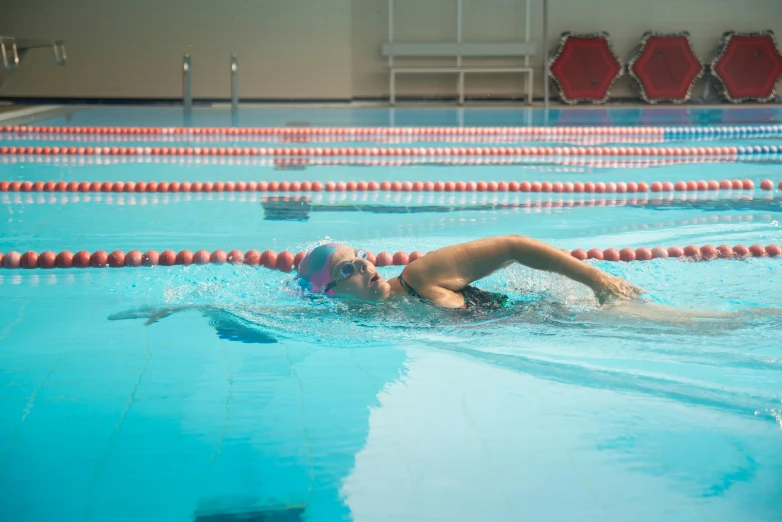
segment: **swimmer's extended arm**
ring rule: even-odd
[[[210,319],[210,324],[216,331],[218,337],[226,340],[257,344],[268,344],[278,342],[275,338],[260,328],[254,327],[245,320],[228,311],[209,305],[198,305],[192,304],[157,308],[153,307],[147,307],[121,312],[108,316],[108,320],[146,319],[144,324],[148,326],[175,313],[194,310],[198,311]]]
[[[642,291],[625,280],[606,273],[588,264],[578,260],[552,246],[528,237],[519,235],[508,235],[487,238],[451,246],[434,251],[408,265],[403,272],[404,279],[423,296],[439,304],[446,306],[453,305],[450,301],[461,298],[453,294],[476,280],[482,279],[497,270],[516,262],[534,269],[558,273],[591,288],[600,302],[604,303],[614,297],[635,297]]]

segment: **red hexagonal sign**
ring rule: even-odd
[[[561,44],[558,51],[549,64],[548,73],[559,85],[562,100],[566,103],[573,104],[582,101],[589,101],[593,103],[603,103],[608,99],[610,86],[623,74],[623,67],[611,49],[607,33],[583,34],[564,33],[561,38]]]
[[[683,103],[689,99],[694,82],[702,76],[704,67],[693,52],[688,33],[658,34],[649,32],[643,36],[639,51],[628,66],[631,76],[637,80],[641,88],[642,97],[649,103],[656,103],[662,101],[671,101],[675,103]]]
[[[769,101],[775,97],[774,86],[782,75],[782,60],[772,31],[763,31],[756,33],[746,33],[729,32],[723,35],[721,50],[711,65],[711,71],[724,85],[723,95],[730,101],[736,103],[746,100]]]

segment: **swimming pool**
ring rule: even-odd
[[[226,264],[100,269],[0,270],[0,520],[31,520],[225,520],[435,520],[781,520],[777,499],[782,492],[782,417],[780,320],[757,310],[780,305],[780,257],[698,262],[673,258],[624,263],[589,261],[646,289],[651,300],[664,305],[717,312],[755,311],[743,317],[682,327],[597,311],[589,290],[560,278],[517,267],[492,275],[479,286],[513,295],[519,305],[492,316],[466,316],[416,303],[389,307],[381,317],[374,307],[335,302],[303,303],[289,287],[290,275],[261,267]],[[504,164],[489,161],[463,165],[444,162],[297,164],[250,157],[135,157],[24,154],[0,156],[1,181],[105,182],[398,181],[615,183],[750,179],[755,189],[614,193],[374,191],[168,193],[0,192],[0,251],[259,250],[301,252],[328,238],[376,252],[423,251],[488,235],[522,233],[567,249],[780,243],[779,192],[759,189],[761,180],[780,182],[778,154],[682,161],[535,157]],[[542,124],[541,111],[437,110],[385,110],[250,110],[239,118],[244,126],[282,126],[296,122],[320,126],[502,126]],[[562,110],[551,125],[777,125],[780,109]],[[34,123],[46,126],[181,126],[181,113],[172,109],[90,109]],[[654,144],[608,136],[601,144],[628,147],[781,145],[779,134],[717,136],[706,144],[691,134]],[[84,136],[2,136],[2,146],[85,146]],[[174,147],[163,138],[91,135],[90,146]],[[192,125],[221,128],[231,123],[226,111],[195,110]],[[275,146],[271,139],[213,137],[207,146]],[[194,306],[151,323],[144,324],[157,307]],[[415,139],[404,147],[459,146],[452,139],[437,145]],[[559,138],[545,145],[567,147],[586,145]],[[468,142],[470,146],[494,146],[496,138]],[[206,146],[193,137],[174,146]],[[401,269],[383,266],[386,278]]]

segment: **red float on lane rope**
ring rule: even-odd
[[[24,253],[20,258],[19,266],[24,269],[33,269],[38,267],[38,254],[35,252],[29,251]]]
[[[579,260],[585,260],[589,258],[589,256],[588,252],[582,249],[576,249],[570,252],[571,256]]]
[[[73,257],[72,262],[72,266],[76,268],[86,268],[90,266],[90,262],[91,254],[86,251],[78,251]]]
[[[125,266],[126,254],[120,250],[116,250],[111,252],[108,256],[107,262],[109,267],[116,268],[123,267]]]
[[[206,264],[210,263],[210,258],[211,254],[205,250],[198,250],[193,255],[193,263],[201,265],[202,264]]]
[[[126,253],[125,258],[125,266],[130,267],[136,267],[141,266],[144,256],[140,251],[136,250],[131,251]]]
[[[644,247],[642,247],[635,250],[634,255],[635,253],[635,259],[639,261],[647,261],[653,259],[653,254],[651,250]]]
[[[685,255],[684,251],[681,247],[675,246],[673,246],[668,248],[668,253],[669,257],[677,258],[686,256]]]
[[[651,252],[652,254],[652,258],[656,259],[659,258],[669,258],[669,253],[667,248],[661,247],[657,246],[659,247],[654,247]]]
[[[6,253],[3,258],[3,268],[8,269],[16,269],[20,267],[20,263],[22,255],[18,252],[12,251]]]

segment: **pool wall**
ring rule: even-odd
[[[229,57],[236,52],[240,66],[240,97],[244,100],[340,100],[388,97],[387,61],[379,50],[388,37],[388,13],[386,0],[267,0],[263,2],[151,1],[123,3],[88,0],[69,10],[54,0],[14,2],[4,7],[4,16],[0,20],[0,34],[21,37],[64,38],[68,44],[68,66],[54,67],[50,51],[32,51],[18,72],[3,86],[3,97],[182,99],[182,53],[189,52],[192,57],[194,99],[230,99]],[[782,6],[778,0],[752,0],[751,8],[728,0],[605,0],[586,2],[550,0],[548,41],[542,42],[542,2],[531,2],[531,39],[538,49],[530,64],[536,69],[535,97],[543,97],[543,48],[554,49],[563,31],[585,32],[608,31],[617,56],[625,63],[632,57],[644,31],[664,32],[689,31],[699,60],[710,61],[724,31],[733,30],[749,32],[770,29],[782,35]],[[524,39],[525,3],[521,0],[463,0],[463,39],[468,42],[508,42]],[[397,41],[444,42],[456,40],[455,0],[396,1],[394,18]],[[399,80],[399,95],[455,97],[456,81],[450,75],[420,75]],[[471,75],[466,84],[467,96],[494,97],[520,96],[520,79],[513,75]],[[611,89],[614,96],[639,98],[637,87],[627,75]]]

